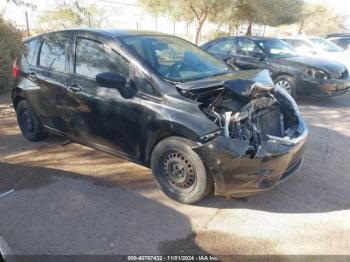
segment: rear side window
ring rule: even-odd
[[[64,72],[65,71],[67,52],[67,41],[63,39],[57,38],[52,38],[48,39],[45,39],[42,44],[40,53],[39,64],[40,66],[45,67],[52,70]]]
[[[77,74],[91,78],[93,78],[98,74],[104,72],[114,72],[122,75],[128,78],[129,72],[129,65],[127,61],[120,55],[110,48],[97,41],[88,39],[81,38],[77,38],[76,48],[75,71]]]
[[[234,40],[232,39],[226,39],[215,43],[208,48],[208,51],[214,53],[228,53],[232,50],[234,49]]]
[[[37,59],[38,48],[40,40],[39,38],[36,38],[34,39],[24,43],[23,46],[23,57],[25,58],[26,62],[30,64],[31,65],[36,65]]]

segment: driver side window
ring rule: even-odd
[[[253,54],[259,53],[263,54],[262,50],[252,41],[248,39],[244,39],[238,39],[237,47],[236,50],[236,54],[239,55],[245,56],[252,57],[255,55]]]
[[[87,39],[83,38],[77,38],[76,45],[75,72],[77,74],[91,78],[93,78],[98,74],[104,72],[114,72],[122,75],[123,76],[128,77],[129,73],[129,63],[121,56],[113,50],[106,47],[101,43],[94,40]]]

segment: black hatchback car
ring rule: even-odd
[[[308,131],[293,99],[282,88],[274,88],[272,81],[266,70],[260,71],[235,72],[222,62],[191,43],[176,37],[157,33],[132,31],[96,30],[61,31],[38,36],[25,41],[23,55],[14,63],[13,72],[16,79],[12,97],[20,129],[25,137],[33,142],[43,139],[48,131],[70,138],[74,141],[117,155],[151,168],[158,184],[169,197],[185,203],[194,203],[207,195],[214,185],[216,195],[244,196],[271,188],[293,174],[301,165],[304,146]]]
[[[341,95],[347,93],[350,89],[350,82],[349,73],[344,65],[337,62],[317,58],[300,56],[290,45],[278,39],[273,38],[249,36],[250,37],[229,37],[217,39],[204,44],[202,48],[228,63],[233,67],[239,70],[260,69],[268,69],[272,78],[277,86],[283,88],[295,98],[300,95],[319,97]]]

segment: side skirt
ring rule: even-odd
[[[149,168],[149,166],[145,163],[123,152],[112,149],[103,145],[78,139],[66,133],[51,127],[44,125],[45,128],[48,132],[53,133],[57,135],[71,139],[73,142],[102,151],[124,159],[143,166]]]

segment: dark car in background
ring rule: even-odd
[[[342,48],[347,51],[350,52],[350,33],[334,33],[336,34],[331,34],[326,36],[326,38]]]
[[[292,97],[282,89],[274,86],[267,70],[235,72],[224,63],[196,46],[182,39],[164,34],[147,32],[90,29],[92,30],[70,30],[41,35],[24,41],[23,56],[17,59],[13,67],[15,82],[12,98],[19,126],[24,136],[31,141],[42,140],[49,131],[69,138],[79,143],[117,155],[151,168],[158,184],[169,197],[185,203],[194,203],[208,194],[214,185],[216,195],[245,196],[272,188],[294,173],[301,165],[308,130]]]
[[[278,39],[265,37],[247,36],[249,37],[227,37],[214,40],[203,45],[202,48],[206,50],[230,65],[241,70],[258,69],[268,69],[273,80],[276,86],[283,88],[294,97],[301,95],[319,97],[341,95],[349,91],[350,87],[350,81],[348,71],[344,65],[337,62],[328,60],[301,56],[288,44]]]

